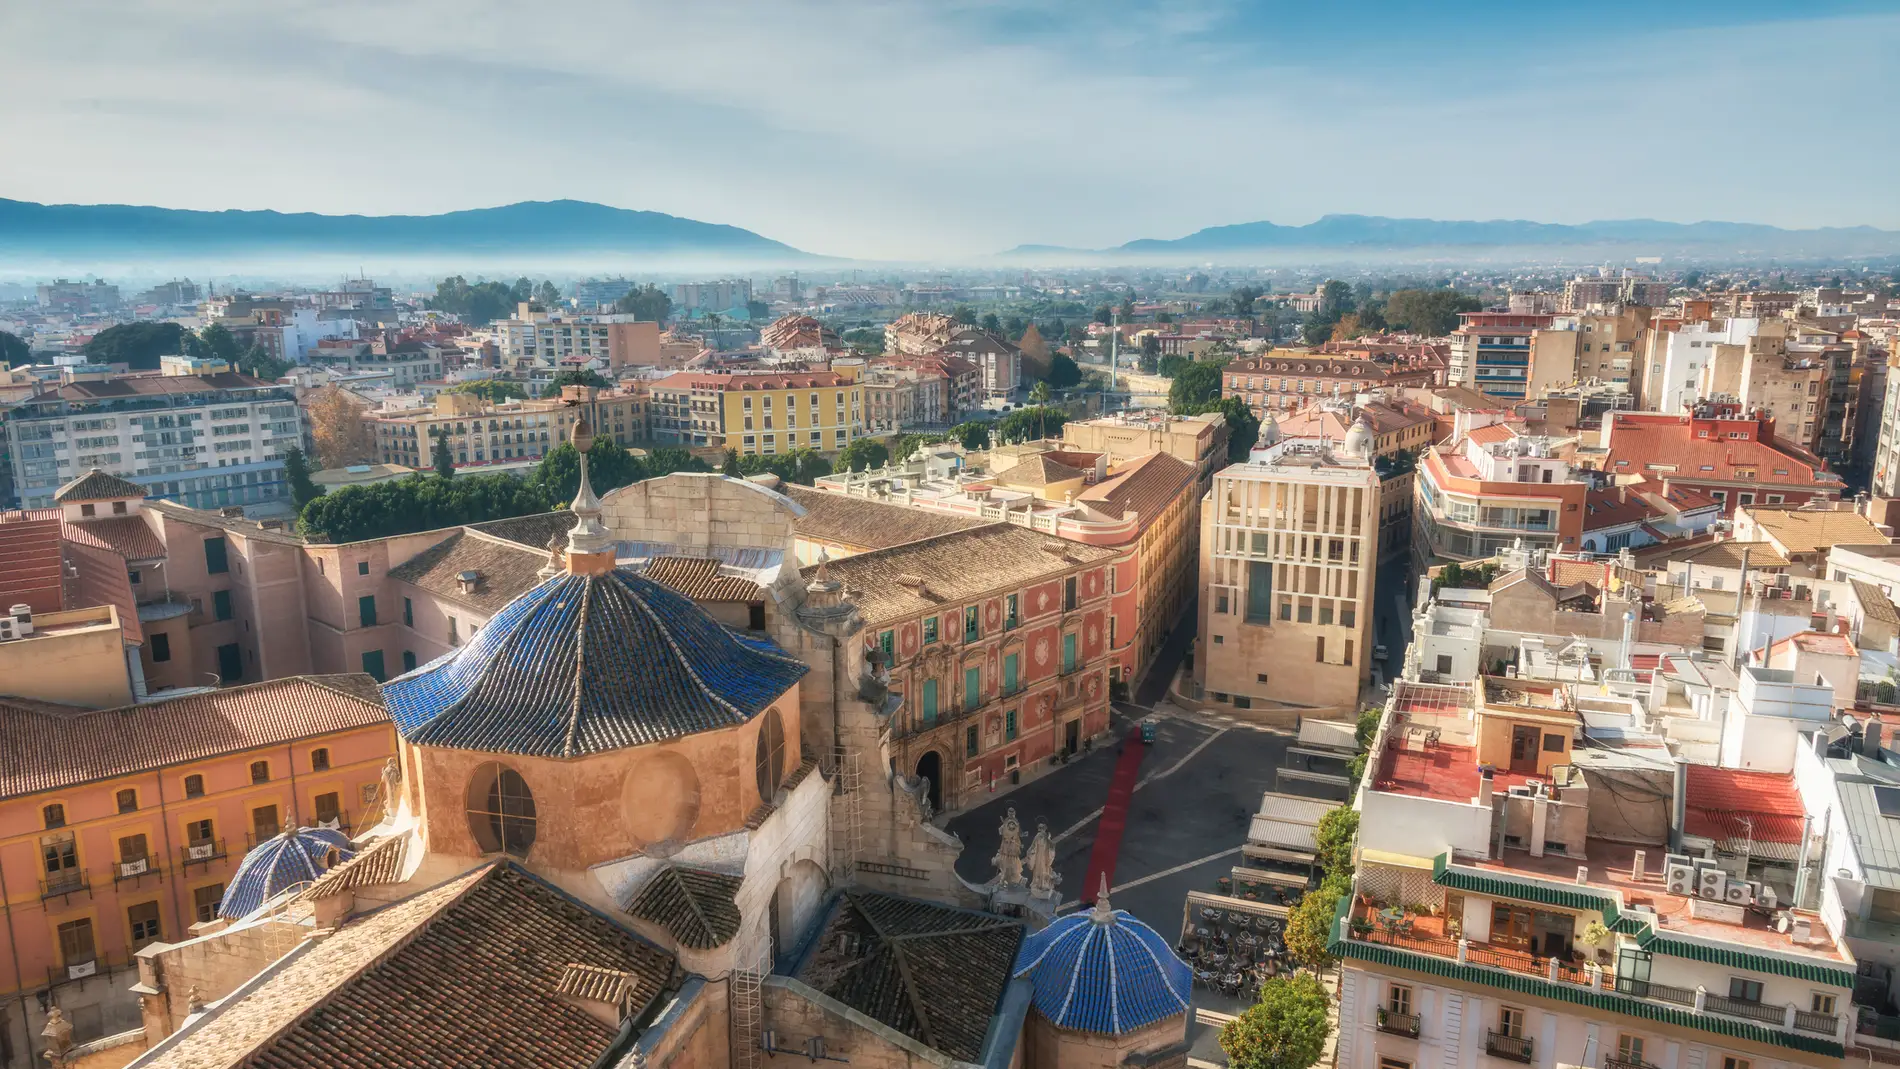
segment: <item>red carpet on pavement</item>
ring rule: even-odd
[[[1111,887],[1122,838],[1126,827],[1130,802],[1147,746],[1141,741],[1140,728],[1138,724],[1125,739],[1112,777],[1102,815],[1099,821],[1089,862],[1079,900],[1085,904],[1093,904],[1105,877]]]

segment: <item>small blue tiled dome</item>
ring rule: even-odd
[[[401,736],[415,744],[550,757],[575,757],[743,724],[778,700],[809,668],[765,639],[739,635],[682,595],[632,572],[615,570],[600,575],[560,573],[507,605],[466,645],[386,684],[382,694]]]
[[[1188,1011],[1193,971],[1156,931],[1124,911],[1108,909],[1105,887],[1094,910],[1062,916],[1024,941],[1012,973],[1018,978],[1029,977],[1034,987],[1033,1003],[1041,1014],[1059,1028],[1102,1034],[1125,1034]]]
[[[347,860],[355,853],[350,841],[341,831],[304,827],[286,831],[259,844],[245,855],[227,888],[219,907],[219,915],[232,920],[247,916],[272,898],[299,884],[314,882],[327,868],[324,860],[331,850],[339,851],[338,861]]]

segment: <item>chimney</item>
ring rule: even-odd
[[[1632,881],[1640,881],[1646,876],[1646,851],[1642,850],[1634,850],[1630,877]]]
[[[1870,718],[1863,729],[1862,742],[1862,753],[1866,756],[1878,759],[1881,753],[1883,728],[1881,721],[1877,718]]]
[[[1687,763],[1677,758],[1673,778],[1668,838],[1669,850],[1673,853],[1680,853],[1682,849],[1682,840],[1686,817]]]
[[[1529,851],[1531,857],[1538,858],[1545,856],[1545,847],[1550,811],[1550,800],[1547,795],[1540,793],[1531,798],[1532,807],[1530,824]]]
[[[1480,770],[1480,780],[1476,804],[1487,807],[1491,806],[1494,789],[1494,769],[1485,767]]]

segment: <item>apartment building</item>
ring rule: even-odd
[[[1006,399],[1015,394],[1024,384],[1020,349],[1007,340],[973,328],[964,328],[955,332],[938,347],[937,354],[958,358],[974,366],[979,376],[981,396],[991,399]]]
[[[1895,373],[1896,366],[1900,364],[1900,346],[1886,356],[1887,373],[1884,377],[1879,397],[1868,402],[1879,407],[1879,423],[1873,455],[1871,492],[1878,498],[1900,498],[1900,374]]]
[[[953,316],[930,312],[912,312],[899,317],[884,327],[884,350],[887,354],[921,356],[937,351],[961,328]]]
[[[866,433],[863,388],[854,378],[834,371],[791,373],[677,373],[651,383],[651,421],[653,438],[661,442],[735,449],[742,455],[773,455],[808,448],[832,454]]]
[[[889,664],[889,691],[897,699],[889,730],[890,756],[897,770],[927,782],[932,810],[960,810],[986,796],[992,784],[1017,781],[1052,767],[1055,755],[1072,755],[1109,728],[1109,563],[1117,551],[1060,539],[1011,524],[989,524],[830,561],[827,578],[850,589],[864,621],[864,642]]]
[[[1840,476],[1827,470],[1825,463],[1807,449],[1780,439],[1774,417],[1746,411],[1738,403],[1704,401],[1679,414],[1613,412],[1604,418],[1602,470],[1619,482],[1659,485],[1666,489],[1682,487],[1700,491],[1722,502],[1725,516],[1738,506],[1754,504],[1798,506],[1809,502],[1839,499],[1844,486]]]
[[[1675,413],[1702,398],[1702,371],[1723,352],[1740,353],[1761,329],[1761,319],[1728,318],[1663,324],[1649,334],[1644,345],[1647,368],[1640,390],[1640,402],[1644,409],[1663,413]]]
[[[1229,465],[1216,473],[1212,493],[1202,508],[1200,547],[1201,617],[1194,667],[1196,688],[1203,699],[1238,708],[1320,708],[1351,716],[1371,663],[1373,600],[1379,553],[1381,486],[1371,453],[1371,431],[1357,428],[1337,445],[1320,438],[1285,439],[1256,449],[1247,463]]]
[[[1106,416],[1065,422],[1061,435],[1066,447],[1085,452],[1105,453],[1118,464],[1152,453],[1164,453],[1194,467],[1200,494],[1204,495],[1211,486],[1214,471],[1227,463],[1230,432],[1224,416],[1217,412],[1191,416],[1177,416],[1162,410],[1126,410]]]
[[[1611,305],[1632,305],[1657,308],[1667,305],[1669,298],[1669,284],[1647,276],[1625,271],[1616,276],[1604,275],[1594,278],[1580,276],[1565,283],[1559,311],[1580,312]]]
[[[689,314],[695,311],[722,313],[732,309],[745,309],[753,298],[752,280],[735,278],[703,282],[681,283],[673,285],[671,297],[674,310]]]
[[[4,427],[18,502],[26,508],[50,507],[57,487],[94,467],[145,486],[155,497],[205,508],[262,504],[286,497],[281,454],[302,441],[302,422],[292,388],[236,373],[115,375],[105,372],[67,371],[56,388],[30,396],[9,412]]]
[[[607,436],[624,447],[645,440],[646,393],[639,389],[599,390],[595,387],[568,386],[559,397],[489,403],[476,393],[438,392],[427,409],[383,407],[364,411],[362,420],[375,440],[379,461],[422,469],[433,468],[436,440],[446,437],[457,469],[538,460],[566,440],[573,420],[585,414],[597,435]]]
[[[96,711],[54,710],[26,699],[0,698],[0,729],[11,749],[0,775],[0,869],[9,875],[9,922],[0,932],[0,960],[8,960],[0,995],[44,991],[25,1027],[38,1028],[48,1001],[58,1003],[81,1041],[140,1027],[140,1003],[131,990],[137,950],[155,942],[184,942],[198,923],[214,920],[227,883],[248,847],[301,824],[350,829],[371,805],[384,763],[395,753],[395,736],[373,680],[360,676],[305,676]],[[14,1052],[31,1050],[18,1012],[4,1018]]]
[[[1461,313],[1459,327],[1453,332],[1448,358],[1448,383],[1475,389],[1492,396],[1511,400],[1534,399],[1536,386],[1573,380],[1575,376],[1573,353],[1566,338],[1534,354],[1533,338],[1538,331],[1551,326],[1555,315],[1505,312]],[[1548,365],[1533,362],[1533,354]]]
[[[1238,358],[1222,369],[1222,395],[1243,397],[1258,416],[1270,410],[1286,411],[1302,407],[1316,399],[1357,394],[1382,388],[1411,386],[1428,387],[1438,383],[1442,370],[1433,353],[1395,354],[1363,349],[1333,352],[1274,349],[1261,356]]]
[[[310,365],[356,375],[386,375],[390,385],[400,390],[411,390],[424,382],[439,382],[452,367],[459,367],[462,357],[459,350],[414,339],[389,342],[379,338],[372,341],[342,338],[321,340],[305,354]]]
[[[911,426],[945,423],[949,409],[950,379],[938,368],[927,363],[882,361],[868,367],[861,379],[865,403],[867,430],[871,432],[892,432]]]
[[[1342,898],[1329,945],[1341,960],[1339,1062],[1360,1069],[1509,1062],[1537,1065],[1690,1066],[1725,1069],[1842,1065],[1854,1027],[1855,956],[1820,911],[1803,804],[1790,775],[1674,763],[1659,744],[1660,761],[1602,752],[1579,754],[1586,718],[1564,684],[1485,676],[1460,684],[1397,683],[1372,746],[1367,786],[1357,800],[1360,832],[1353,892]]]
[[[1586,513],[1584,507],[1593,484],[1553,451],[1550,438],[1529,434],[1521,423],[1495,422],[1494,414],[1461,414],[1451,439],[1426,449],[1417,468],[1413,555],[1420,565],[1487,558],[1518,543],[1531,550],[1574,550],[1580,546]]]
[[[533,367],[554,368],[565,360],[602,361],[610,370],[628,366],[653,366],[660,363],[660,326],[656,322],[637,322],[631,314],[570,314],[532,310],[525,302],[510,319],[495,323],[494,332],[499,343],[502,368],[524,372]]]

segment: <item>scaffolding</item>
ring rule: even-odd
[[[849,882],[855,875],[855,864],[863,854],[863,837],[861,803],[861,773],[858,753],[841,745],[835,751],[837,784],[832,817],[830,843],[830,865],[833,885]]]

